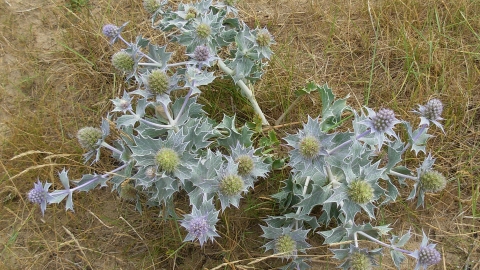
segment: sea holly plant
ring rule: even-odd
[[[427,133],[432,124],[443,132],[442,121],[443,103],[438,99],[431,99],[413,112],[421,116],[418,128],[406,121],[397,118],[394,111],[388,108],[375,109],[366,107],[356,110],[347,105],[348,97],[337,99],[328,85],[308,83],[298,96],[318,94],[322,102],[321,115],[314,117],[308,116],[306,123],[295,133],[289,134],[282,139],[290,149],[288,157],[277,159],[273,153],[280,143],[274,131],[263,137],[254,125],[238,124],[235,116],[225,116],[219,122],[209,117],[198,101],[198,95],[219,76],[229,76],[249,101],[264,125],[269,125],[254,96],[250,86],[261,77],[263,69],[272,53],[273,38],[266,28],[251,29],[239,19],[234,0],[217,1],[205,0],[187,4],[179,3],[175,10],[166,0],[146,0],[143,5],[152,17],[152,27],[167,34],[171,41],[184,46],[185,53],[180,62],[174,62],[166,45],[159,46],[140,36],[130,43],[121,34],[127,23],[120,26],[107,24],[101,30],[111,43],[121,42],[126,47],[112,54],[112,64],[136,89],[111,100],[112,108],[99,127],[84,127],[78,131],[77,140],[85,151],[84,160],[88,163],[97,163],[108,150],[118,166],[109,172],[86,174],[76,181],[69,178],[67,169],[58,174],[64,189],[49,190],[53,183],[36,182],[27,197],[31,202],[39,204],[43,216],[48,204],[66,201],[66,210],[74,210],[73,194],[78,191],[88,191],[100,186],[111,186],[123,199],[135,203],[139,212],[146,206],[160,207],[163,216],[178,219],[186,232],[185,241],[198,241],[202,247],[221,235],[216,231],[219,218],[228,207],[240,207],[241,200],[260,180],[268,177],[278,169],[290,169],[280,191],[272,195],[280,207],[279,215],[266,217],[262,226],[265,251],[272,251],[286,263],[280,269],[309,269],[308,253],[310,246],[308,238],[315,233],[323,236],[325,244],[336,246],[331,250],[343,269],[371,269],[377,265],[377,257],[388,249],[397,268],[408,256],[417,260],[416,269],[423,269],[440,261],[440,255],[425,234],[419,249],[414,251],[403,250],[403,246],[411,237],[410,231],[400,237],[390,233],[393,228],[372,224],[381,205],[393,202],[400,196],[399,187],[412,189],[407,199],[417,201],[417,207],[424,206],[428,193],[439,192],[446,186],[448,180],[438,171],[433,169],[435,159],[427,152],[426,141],[433,136]],[[175,196],[178,192],[188,195],[192,213],[178,217],[175,208]],[[403,157],[407,151],[427,156],[417,168],[408,168]],[[362,245],[366,240],[381,246],[372,250]],[[403,125],[407,135],[405,143],[397,131]],[[389,237],[389,244],[380,240]],[[285,119],[283,114],[275,123]]]

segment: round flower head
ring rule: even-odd
[[[176,170],[179,164],[180,164],[180,160],[179,156],[175,151],[174,149],[168,148],[161,148],[157,153],[155,157],[155,159],[160,169],[166,172],[171,173]]]
[[[207,39],[210,35],[212,30],[211,31],[211,27],[208,24],[204,23],[202,23],[198,25],[196,29],[197,36],[203,39]]]
[[[428,266],[437,264],[441,261],[441,257],[440,254],[435,248],[424,247],[419,250],[419,256],[418,263],[422,265]]]
[[[442,116],[441,115],[443,111],[443,106],[442,102],[438,99],[430,99],[425,106],[419,105],[418,111],[413,111],[416,113],[420,115],[420,119],[421,119],[420,125],[424,125],[429,126],[430,122],[437,126],[439,128],[443,131],[443,127],[441,123],[439,121],[443,120]]]
[[[195,48],[193,55],[194,60],[201,62],[208,61],[206,60],[210,57],[210,53],[208,47],[203,45],[200,45]]]
[[[220,192],[226,196],[235,196],[240,195],[244,188],[244,182],[242,178],[239,176],[234,174],[232,175],[227,175],[222,178],[219,185]]]
[[[328,155],[326,147],[330,145],[334,135],[327,134],[322,131],[318,119],[313,119],[308,116],[308,120],[303,129],[296,134],[292,134],[285,137],[285,139],[290,147],[294,147],[290,152],[290,165],[294,168],[301,166],[303,168],[307,168],[311,166],[322,166],[324,157]]]
[[[381,255],[381,249],[373,250],[371,251],[367,249],[361,249],[352,244],[351,243],[348,253],[346,251],[348,250],[344,249],[332,250],[335,254],[335,258],[342,260],[346,259],[338,268],[344,269],[355,270],[371,270],[376,264],[374,257],[376,255]]]
[[[168,91],[169,87],[169,78],[165,72],[159,69],[155,69],[148,75],[147,84],[148,84],[148,88],[152,93],[157,94],[164,94]]]
[[[368,119],[360,122],[360,123],[365,125],[370,128],[370,133],[373,133],[377,141],[377,144],[382,145],[386,139],[384,134],[390,135],[396,138],[398,137],[393,130],[394,125],[401,122],[395,117],[394,113],[391,109],[383,108],[376,112],[369,108],[366,108],[368,112]]]
[[[291,236],[291,235],[286,234],[281,236],[277,239],[275,243],[275,247],[276,253],[280,253],[287,257],[296,255],[296,243]]]
[[[262,236],[267,239],[272,239],[263,246],[267,251],[273,249],[274,253],[278,254],[283,258],[289,259],[290,258],[296,258],[299,251],[304,253],[306,248],[310,247],[306,240],[309,230],[300,230],[302,229],[293,230],[289,227],[285,227],[277,228],[269,225],[268,227],[262,226],[261,227],[264,233]]]
[[[234,162],[231,158],[227,158],[228,162],[221,167],[217,172],[217,176],[218,186],[216,186],[217,190],[217,193],[221,203],[222,211],[231,204],[236,207],[238,207],[241,196],[242,193],[246,192],[248,188],[253,187],[253,179],[249,178],[250,177],[245,178],[238,175],[238,164]]]
[[[181,222],[181,226],[185,228],[189,232],[184,240],[185,241],[193,241],[196,239],[199,239],[201,247],[209,239],[213,241],[213,238],[219,236],[216,232],[215,225],[218,220],[218,215],[219,211],[215,211],[214,207],[211,200],[201,203],[200,209],[194,205],[191,214],[187,214]]]
[[[185,17],[185,19],[189,20],[190,19],[196,18],[198,12],[197,11],[194,7],[190,7],[187,11],[187,13]]]
[[[315,158],[316,157],[320,154],[321,145],[318,139],[312,135],[308,135],[306,136],[300,140],[299,145],[300,154],[306,158],[311,159]]]
[[[256,37],[256,41],[259,46],[264,47],[269,46],[271,43],[271,36],[269,32],[265,29],[263,29],[258,31]]]
[[[102,29],[102,33],[107,37],[112,39],[116,37],[118,33],[119,28],[115,25],[111,24],[105,24]]]
[[[269,165],[263,162],[262,158],[261,158],[253,154],[258,150],[251,147],[245,147],[238,143],[235,147],[231,147],[231,158],[233,162],[238,164],[238,168],[237,171],[238,175],[244,178],[251,178],[254,182],[259,177],[265,177],[269,170]],[[230,160],[230,157],[226,158]]]
[[[444,189],[447,183],[446,178],[440,173],[432,169],[435,161],[435,159],[429,154],[424,160],[419,168],[417,168],[417,175],[414,186],[407,200],[411,200],[417,197],[417,207],[424,205],[425,197],[425,192],[436,192],[440,191]]]
[[[385,194],[385,190],[380,187],[377,180],[382,176],[384,169],[378,169],[379,162],[373,164],[367,164],[362,166],[358,164],[350,164],[346,163],[344,168],[338,169],[333,168],[332,171],[334,175],[338,175],[339,182],[333,193],[324,203],[335,203],[340,206],[341,210],[344,214],[347,221],[353,220],[356,214],[363,209],[368,214],[370,218],[375,218],[374,211],[375,207],[374,202]]]
[[[438,99],[430,99],[425,106],[424,113],[424,117],[430,120],[437,120],[441,119],[441,115],[443,111],[443,106],[442,102]]]
[[[45,185],[41,185],[43,184],[38,180],[37,181],[34,185],[34,188],[30,190],[27,196],[30,202],[41,205],[41,208],[42,214],[43,216],[46,209],[46,206],[48,202],[52,197],[48,192],[48,188],[49,188],[51,184],[49,183],[45,183]]]
[[[365,204],[371,201],[374,197],[374,190],[369,182],[364,181],[360,180],[356,180],[356,181],[351,182],[349,186],[348,187],[348,192],[347,192],[350,199],[354,202],[358,204]]]
[[[119,51],[112,56],[112,63],[114,67],[121,71],[126,72],[131,72],[134,70],[135,62],[133,57],[128,53],[124,51]]]
[[[137,197],[137,192],[134,186],[130,182],[130,180],[127,180],[121,183],[121,189],[119,194],[121,198],[127,201],[134,201]]]
[[[238,174],[242,176],[248,176],[253,171],[254,167],[254,162],[252,158],[250,156],[246,155],[240,155],[236,160],[236,161],[238,164]]]
[[[153,14],[154,13],[161,7],[161,4],[159,0],[144,0],[143,3],[143,5],[146,11]]]
[[[385,132],[389,129],[392,128],[395,123],[395,115],[393,111],[389,109],[383,108],[376,113],[376,115],[371,118],[373,130],[380,132]]]
[[[166,138],[155,139],[148,136],[144,137],[142,135],[132,136],[136,146],[131,146],[132,153],[131,157],[136,161],[136,165],[139,169],[138,179],[147,184],[152,182],[150,177],[155,175],[157,180],[163,177],[168,177],[176,181],[172,189],[178,189],[179,185],[178,180],[183,184],[185,179],[191,178],[191,168],[195,166],[197,161],[188,146],[188,142],[185,142],[186,136],[180,131],[178,132],[170,131]],[[148,169],[153,166],[155,170],[150,169]]]
[[[437,192],[443,190],[445,187],[447,182],[445,177],[440,173],[436,171],[432,170],[431,170],[424,172],[420,175],[419,180],[421,188],[427,192]]]
[[[423,236],[421,244],[419,249],[414,251],[411,253],[409,255],[417,259],[417,263],[414,269],[414,270],[425,269],[429,266],[438,264],[441,260],[441,255],[435,248],[436,244],[428,244],[428,237],[423,232]]]
[[[350,269],[353,270],[371,270],[373,266],[372,267],[372,262],[368,255],[360,252],[355,252],[351,255],[350,260]]]
[[[99,147],[98,143],[101,138],[102,138],[103,134],[102,130],[98,128],[90,127],[84,127],[77,132],[77,138],[82,148],[83,148],[88,151],[94,150],[98,148]]]

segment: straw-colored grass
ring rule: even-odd
[[[182,243],[185,233],[175,220],[163,220],[155,208],[147,209],[141,214],[135,211],[135,205],[121,200],[107,188],[75,195],[75,212],[65,212],[63,205],[50,205],[44,218],[38,208],[25,199],[37,178],[60,185],[57,174],[65,166],[73,179],[85,173],[107,171],[113,167],[110,159],[104,158],[92,168],[82,163],[82,151],[75,138],[76,131],[86,125],[97,126],[111,107],[110,101],[129,87],[110,65],[110,57],[121,45],[110,46],[101,33],[102,24],[130,22],[124,36],[130,40],[140,33],[160,44],[165,44],[165,35],[153,30],[140,1],[125,0],[115,1],[48,0],[32,1],[9,0],[0,2],[0,136],[2,143],[0,155],[0,269],[269,269],[280,264],[282,260],[268,257],[261,248],[265,241],[259,238],[261,219],[276,213],[275,205],[268,195],[277,192],[285,175],[274,175],[259,183],[254,193],[241,200],[241,209],[229,209],[222,214],[218,230],[222,237],[200,249],[198,243]],[[339,98],[350,94],[349,104],[357,109],[366,104],[374,108],[389,107],[398,113],[397,117],[418,123],[411,110],[431,97],[439,97],[444,103],[445,135],[437,129],[428,147],[437,160],[435,168],[449,177],[448,187],[439,194],[427,194],[425,208],[416,209],[415,203],[404,199],[378,210],[375,224],[392,224],[397,236],[411,228],[415,235],[408,247],[414,249],[421,239],[422,228],[437,245],[443,256],[442,263],[432,269],[480,269],[479,233],[480,229],[479,189],[480,139],[480,2],[464,0],[450,1],[424,0],[363,1],[285,0],[242,0],[239,5],[241,18],[251,26],[266,26],[275,37],[274,56],[264,77],[255,87],[256,98],[272,124],[295,99],[294,92],[310,81],[329,84]],[[218,80],[201,100],[212,117],[218,119],[224,114],[236,113],[241,121],[252,121],[252,112],[228,80]],[[310,255],[314,269],[334,269],[336,260],[323,244],[320,235],[312,235]],[[308,96],[285,118],[285,123],[304,121],[308,114],[315,116],[320,113],[319,96]],[[188,213],[189,207],[184,195],[178,195],[178,214]],[[424,157],[407,153],[406,164],[416,166]],[[379,269],[395,269],[386,255]],[[404,263],[404,269],[413,269],[413,260]],[[294,129],[279,129],[279,136]],[[402,195],[408,195],[409,188],[402,187]],[[217,98],[226,95],[227,102]]]

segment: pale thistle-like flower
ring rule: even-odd
[[[113,107],[115,108],[111,111],[114,112],[120,111],[124,113],[129,110],[132,110],[132,100],[129,94],[125,91],[124,90],[123,96],[120,98],[118,98],[118,97],[112,100],[111,100],[115,107]]]
[[[377,143],[380,147],[386,140],[385,134],[398,138],[393,129],[394,125],[401,122],[395,117],[395,113],[391,110],[386,108],[383,108],[376,112],[366,106],[368,113],[368,118],[360,122],[361,124],[365,125],[370,129],[370,133],[374,135]]]
[[[108,114],[106,119],[102,119],[102,123],[100,128],[89,127],[85,127],[81,129],[77,132],[77,138],[80,145],[87,151],[84,155],[85,162],[89,160],[94,156],[95,156],[94,162],[98,161],[100,157],[100,149],[102,145],[104,145],[106,137],[110,134],[109,121],[110,117]]]
[[[118,38],[120,37],[121,33],[128,23],[127,21],[126,23],[125,23],[119,27],[115,25],[111,24],[107,24],[102,27],[102,32],[106,37],[110,39],[110,44],[111,44],[115,43]]]
[[[135,61],[133,56],[125,51],[124,52],[123,50],[116,53],[112,56],[112,65],[119,70],[128,73],[134,72],[133,71],[135,67]]]
[[[168,92],[170,84],[168,75],[162,70],[158,69],[156,69],[152,71],[147,75],[147,89],[148,89],[154,94],[164,94]]]
[[[256,150],[252,146],[248,147],[245,147],[239,143],[235,147],[231,147],[231,157],[227,157],[227,160],[231,158],[234,162],[238,164],[237,173],[241,176],[247,178],[251,178],[254,182],[260,177],[265,177],[269,171],[269,165],[263,162],[262,158],[255,155]]]
[[[258,30],[256,34],[256,43],[261,47],[265,47],[270,46],[272,39],[271,35],[270,34],[267,29],[260,29],[262,30]]]
[[[78,141],[82,148],[83,148],[88,151],[96,150],[96,149],[100,147],[99,141],[100,142],[101,141],[103,134],[102,130],[99,128],[89,127],[85,127],[80,129],[77,133],[77,137]]]
[[[443,131],[444,133],[443,126],[439,121],[443,120],[442,116],[441,115],[443,111],[443,106],[442,102],[438,99],[435,98],[430,100],[424,105],[417,105],[419,106],[418,111],[413,111],[416,113],[420,115],[420,119],[421,119],[420,125],[424,125],[429,126],[430,122],[432,123]]]
[[[43,186],[42,183],[38,180],[34,184],[34,188],[29,191],[27,196],[28,196],[29,201],[36,204],[39,204],[41,208],[42,216],[43,216],[46,209],[47,203],[53,198],[50,194],[49,196],[48,190],[51,185],[51,183],[45,183]]]
[[[350,243],[350,247],[347,249],[333,249],[332,252],[335,253],[335,258],[341,260],[345,260],[338,268],[346,270],[372,270],[376,263],[373,256],[381,254],[381,249],[371,251],[367,249],[361,249]]]
[[[446,178],[440,173],[432,169],[435,159],[429,154],[425,159],[422,164],[417,170],[417,177],[414,179],[415,183],[413,188],[410,194],[406,200],[410,200],[414,198],[418,195],[417,207],[424,205],[425,193],[428,192],[438,192],[444,189],[447,183]]]
[[[211,52],[210,48],[204,45],[199,45],[194,49],[193,53],[187,54],[186,55],[192,58],[191,59],[190,61],[194,64],[200,69],[204,66],[211,67],[210,63],[218,58]]]
[[[299,252],[305,253],[305,249],[311,246],[306,242],[308,231],[310,230],[304,230],[300,229],[294,230],[289,227],[285,227],[277,228],[269,226],[261,226],[264,233],[262,236],[267,239],[272,239],[263,246],[266,250],[273,250],[275,254],[277,254],[283,258],[288,259],[293,258],[297,258]]]
[[[313,165],[321,167],[324,161],[324,157],[328,155],[327,149],[331,144],[333,135],[327,134],[321,131],[321,126],[317,119],[313,119],[308,116],[308,120],[303,129],[296,134],[291,134],[285,137],[285,139],[290,147],[294,147],[290,152],[290,165],[295,168],[298,164],[302,164],[307,168]]]
[[[238,174],[238,164],[232,160],[228,158],[228,162],[221,167],[217,172],[217,183],[215,186],[221,205],[222,211],[224,211],[230,204],[236,207],[239,207],[239,202],[242,197],[242,193],[247,192],[250,187],[253,187],[253,179],[243,177]]]
[[[418,250],[413,251],[409,255],[417,259],[417,263],[414,269],[414,270],[427,269],[428,266],[434,265],[438,264],[441,260],[441,255],[436,249],[436,244],[428,244],[429,239],[428,238],[423,231],[423,236],[421,244]]]
[[[349,184],[347,190],[348,197],[355,203],[360,204],[365,204],[372,201],[374,197],[374,190],[372,186],[369,182],[361,180],[355,180]]]
[[[445,177],[441,173],[434,170],[430,170],[428,171],[422,172],[419,177],[419,180],[421,188],[427,192],[437,192],[442,190],[445,188],[447,181]]]
[[[102,29],[102,33],[107,37],[111,39],[115,38],[117,36],[119,28],[115,25],[111,24],[105,24]]]
[[[214,238],[219,236],[216,230],[215,225],[218,221],[218,217],[219,211],[215,211],[215,208],[211,200],[208,201],[204,201],[198,209],[194,204],[192,209],[192,213],[185,215],[183,220],[181,222],[181,226],[185,228],[188,232],[187,236],[185,237],[184,242],[189,241],[199,240],[201,246],[210,239],[212,242]]]
[[[151,167],[157,168],[157,177],[168,176],[178,178],[183,185],[184,180],[190,178],[191,174],[191,168],[195,166],[197,162],[196,158],[187,147],[189,142],[185,142],[185,136],[180,132],[171,131],[165,139],[154,139],[143,135],[134,136],[135,146],[131,146],[132,154],[132,158],[136,161],[136,165],[141,173],[140,178],[147,182],[150,181],[146,174],[151,172],[145,170],[152,170]]]
[[[155,157],[155,161],[157,165],[158,165],[160,169],[168,173],[171,173],[175,171],[180,164],[180,160],[179,155],[175,150],[171,148],[165,147],[166,148],[162,148],[156,153]]]
[[[333,193],[323,204],[335,203],[339,206],[339,210],[343,212],[347,221],[350,220],[354,220],[356,214],[362,210],[366,211],[370,218],[375,218],[374,211],[376,206],[374,205],[375,201],[385,194],[385,190],[379,186],[378,181],[384,170],[378,168],[379,162],[372,164],[367,164],[363,166],[357,165],[346,164],[345,168],[340,169],[336,169],[337,173],[343,173],[345,178],[346,179],[339,179],[340,181],[335,188]]]

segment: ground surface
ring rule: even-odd
[[[202,249],[195,243],[181,243],[185,233],[172,219],[165,221],[158,217],[158,209],[147,209],[141,216],[132,204],[121,200],[107,188],[76,196],[75,213],[65,212],[62,205],[50,206],[43,218],[39,209],[25,200],[37,177],[59,185],[57,174],[64,166],[70,168],[69,175],[79,177],[82,173],[107,170],[111,165],[107,159],[93,168],[81,164],[82,151],[75,140],[76,130],[85,125],[97,125],[110,107],[109,101],[123,91],[122,78],[116,75],[110,64],[110,57],[115,51],[101,35],[101,25],[112,22],[120,24],[127,20],[132,21],[125,34],[131,38],[142,32],[154,40],[162,41],[162,35],[149,29],[149,21],[139,1],[72,1],[40,0],[36,1],[0,0],[0,11],[0,158],[0,269],[211,269],[225,263],[220,269],[268,269],[280,263],[278,259],[268,258],[246,265],[265,256],[261,247],[265,243],[259,238],[261,219],[276,213],[267,197],[280,186],[264,180],[255,188],[260,196],[244,199],[245,207],[226,211],[219,227],[223,239]],[[424,102],[433,95],[445,101],[445,137],[439,131],[430,142],[440,171],[448,175],[450,182],[441,194],[427,196],[427,208],[416,210],[414,202],[400,201],[378,211],[377,224],[392,223],[398,235],[411,228],[415,235],[407,248],[415,249],[421,239],[422,227],[442,252],[443,262],[434,269],[480,269],[479,240],[480,220],[477,209],[479,191],[480,67],[479,41],[480,25],[480,4],[472,1],[373,1],[321,1],[245,0],[240,4],[241,16],[250,26],[267,26],[276,38],[275,54],[264,79],[255,87],[260,106],[265,109],[270,121],[278,117],[294,98],[293,91],[301,87],[308,81],[327,82],[340,97],[350,94],[349,103],[358,108],[368,96],[370,107],[390,106],[404,119],[414,119],[410,112],[418,102]],[[334,269],[334,261],[319,235],[311,235],[313,269]],[[318,98],[305,98],[305,102],[285,120],[294,122],[306,119],[306,113],[318,114]],[[234,110],[242,119],[249,120],[249,111],[218,107],[213,116]],[[190,211],[183,197],[179,196],[178,214]],[[380,269],[393,269],[386,255]],[[250,205],[266,205],[252,211]],[[410,155],[409,162],[415,165],[416,158]],[[403,269],[413,269],[411,260]]]

